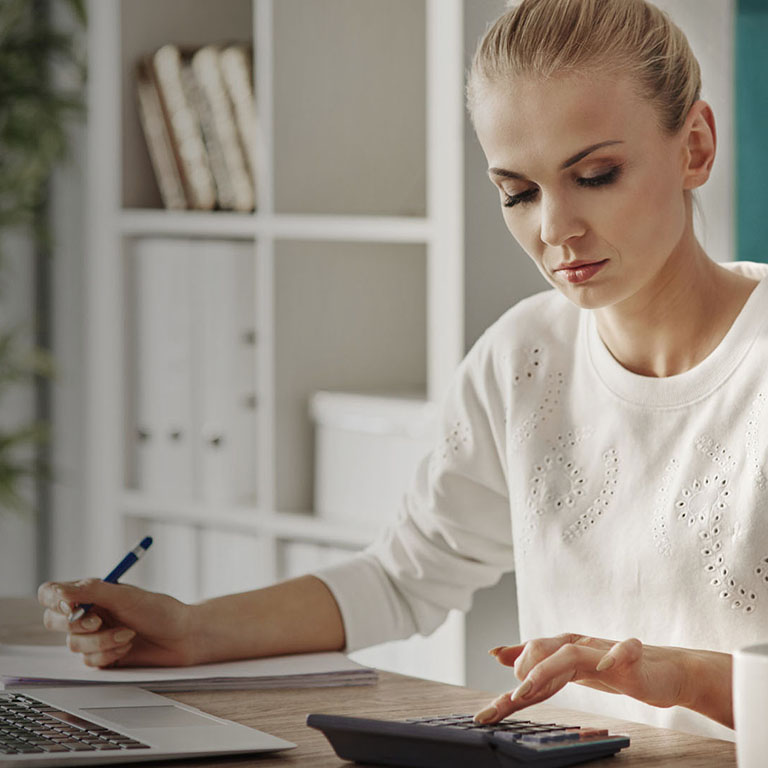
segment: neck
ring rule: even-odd
[[[718,345],[730,328],[757,282],[736,274],[711,261],[692,234],[686,248],[682,244],[667,261],[663,269],[639,293],[620,303],[595,311],[600,336],[614,357],[628,370],[644,376],[665,377],[683,373],[704,360]]]

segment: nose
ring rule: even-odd
[[[541,216],[540,231],[540,238],[543,243],[552,247],[557,247],[562,245],[571,238],[584,234],[585,228],[580,218],[566,197],[551,195],[543,195],[540,207]]]

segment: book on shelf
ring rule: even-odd
[[[164,206],[168,209],[187,209],[187,201],[169,133],[164,116],[162,106],[154,77],[151,63],[145,59],[139,62],[136,69],[137,95],[139,118],[145,138],[152,166]]]
[[[243,45],[214,46],[209,44],[193,50],[168,43],[138,63],[136,73],[140,120],[163,203],[166,208],[208,210],[252,211],[256,203],[255,185],[257,122],[249,49]]]
[[[209,45],[201,48],[191,55],[191,66],[185,70],[189,77],[189,90],[197,107],[217,187],[219,208],[240,211],[251,211],[254,207],[254,187],[237,127],[233,103],[230,99],[225,85],[220,64],[220,51],[216,46]]]
[[[239,138],[242,146],[255,193],[255,183],[258,178],[257,157],[258,131],[258,119],[252,75],[252,56],[248,48],[242,45],[229,45],[220,50],[219,58],[223,81],[233,108]]]

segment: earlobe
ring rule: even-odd
[[[697,101],[692,107],[683,129],[686,133],[685,150],[684,189],[692,189],[702,186],[709,178],[716,154],[716,131],[714,115],[710,106],[705,101]]]

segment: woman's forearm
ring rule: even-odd
[[[681,693],[681,704],[714,720],[730,728],[734,728],[732,698],[732,656],[726,653],[686,649],[688,666],[686,690]]]
[[[190,606],[190,640],[194,645],[191,656],[195,663],[201,663],[294,653],[342,650],[345,645],[345,633],[340,610],[331,592],[321,580],[313,576],[304,576],[261,589],[212,599]]]

